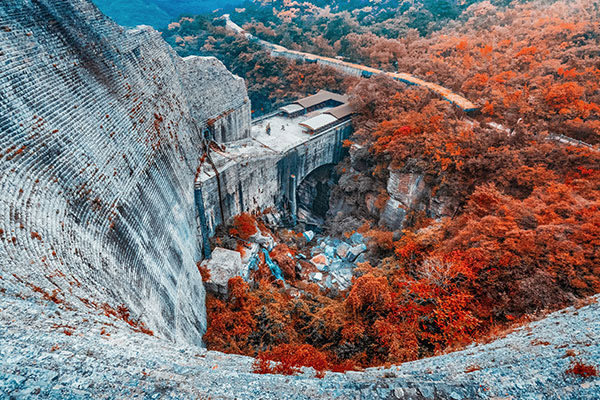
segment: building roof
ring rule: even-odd
[[[319,92],[314,95],[295,101],[295,103],[300,105],[305,108],[308,108],[325,102],[329,100],[333,100],[342,103],[346,103],[348,100],[347,96],[341,95],[324,90],[320,90]]]
[[[338,121],[337,118],[330,114],[321,114],[317,116],[309,119],[299,124],[299,125],[307,128],[312,131],[316,131],[330,124]]]
[[[342,119],[354,113],[354,109],[353,108],[350,104],[346,103],[326,111],[325,113],[330,114],[337,118],[338,119]]]
[[[304,107],[298,104],[290,104],[279,108],[283,111],[288,114],[292,114],[296,112],[300,111],[304,109]]]

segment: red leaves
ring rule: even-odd
[[[393,232],[383,230],[371,229],[364,234],[371,240],[371,246],[378,248],[385,251],[394,249]]]
[[[532,46],[528,47],[523,47],[520,51],[515,54],[515,57],[532,56],[533,56],[537,53],[537,49],[535,46]]]
[[[243,308],[247,301],[249,294],[250,289],[248,284],[244,281],[242,277],[237,276],[232,278],[228,280],[228,289],[229,297],[239,308]]]
[[[203,266],[202,266],[200,262],[198,262],[197,265],[198,270],[201,275],[203,283],[204,282],[206,282],[210,280],[210,271],[207,267]]]
[[[579,376],[583,378],[594,377],[598,377],[598,370],[595,366],[586,364],[580,361],[574,361],[571,365],[565,372],[565,373]]]
[[[577,73],[575,68],[569,69],[565,69],[561,67],[559,67],[557,71],[558,74],[565,78],[576,78],[578,74]]]
[[[465,369],[465,373],[469,373],[481,370],[481,368],[480,366],[476,364],[472,364]]]
[[[247,213],[243,213],[234,217],[233,223],[234,227],[230,231],[231,236],[238,236],[244,240],[248,240],[250,237],[258,232],[256,219],[251,215]]]
[[[468,42],[466,39],[463,39],[456,45],[456,49],[460,51],[464,51],[467,50],[468,46]]]
[[[566,110],[574,104],[580,99],[584,92],[584,88],[574,82],[565,82],[567,83],[555,84],[549,87],[545,95],[545,100],[549,106],[556,110]]]
[[[273,261],[277,263],[281,270],[286,281],[290,280],[294,281],[296,278],[296,262],[293,257],[292,252],[287,245],[283,244],[279,244],[271,251],[270,256]]]
[[[132,329],[146,334],[152,336],[154,335],[153,331],[146,327],[143,321],[137,319],[135,320],[131,319],[130,312],[128,308],[124,305],[120,305],[115,309],[105,302],[101,307],[104,312],[106,316],[111,316],[122,320],[129,324]]]
[[[261,374],[273,373],[287,375],[293,375],[299,373],[302,367],[307,367],[314,368],[317,373],[317,377],[323,378],[324,372],[329,366],[326,355],[309,344],[281,344],[268,351],[259,353],[254,364],[254,372]]]
[[[31,238],[34,239],[39,239],[37,240],[42,241],[42,237],[41,236],[38,232],[32,231],[31,234]]]
[[[366,274],[355,281],[345,301],[346,307],[354,313],[382,312],[389,308],[389,304],[391,299],[389,284],[385,277],[376,277],[371,274]]]
[[[412,130],[410,126],[405,125],[403,126],[402,126],[396,130],[395,134],[403,136],[407,136],[411,134]]]

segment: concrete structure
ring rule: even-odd
[[[203,214],[206,225],[199,224],[199,237],[210,237],[218,225],[235,215],[244,212],[263,209],[275,206],[290,216],[293,222],[296,216],[296,190],[304,178],[316,169],[324,165],[338,163],[345,153],[343,142],[350,134],[352,130],[351,120],[347,118],[339,120],[327,113],[329,108],[320,110],[290,118],[283,113],[259,120],[252,125],[250,138],[224,144],[221,148],[212,150],[211,156],[214,166],[207,162],[200,168],[196,181],[196,195],[199,214]],[[307,131],[303,126],[306,121],[319,116],[326,116],[332,120],[330,124],[316,133]],[[204,248],[208,247],[205,240]],[[270,132],[266,133],[269,125]]]

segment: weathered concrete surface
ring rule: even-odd
[[[195,262],[200,259],[194,198],[194,177],[199,162],[201,134],[209,127],[217,139],[249,136],[249,105],[243,81],[233,76],[215,59],[194,58],[180,59],[151,27],[125,31],[110,21],[86,0],[11,0],[0,2],[0,272],[4,279],[24,281],[71,303],[76,310],[88,304],[126,305],[134,317],[141,317],[157,335],[199,345],[205,327],[204,290]]]
[[[351,121],[344,122],[316,135],[311,135],[292,129],[292,125],[298,122],[288,120],[289,127],[285,130],[275,129],[268,135],[263,126],[271,120],[267,120],[261,125],[254,125],[249,139],[226,143],[224,151],[212,152],[212,157],[218,170],[221,187],[220,192],[217,178],[213,169],[208,163],[204,164],[197,179],[197,191],[201,191],[209,235],[222,221],[220,199],[221,197],[224,221],[242,212],[261,210],[270,207],[277,207],[284,210],[290,210],[289,205],[295,189],[306,176],[316,169],[324,165],[338,163],[344,154],[343,141],[350,135],[352,128]]]
[[[487,345],[471,346],[462,351],[409,363],[387,369],[374,369],[346,374],[329,373],[322,379],[316,379],[310,371],[300,376],[255,375],[251,373],[252,358],[219,353],[188,345],[177,345],[163,339],[134,331],[125,322],[108,317],[101,313],[70,309],[43,299],[24,284],[0,279],[0,287],[4,294],[0,299],[0,398],[85,399],[89,398],[236,399],[512,399],[540,399],[595,400],[600,397],[600,378],[580,379],[564,373],[574,358],[598,366],[600,358],[600,304],[555,313],[544,319]]]

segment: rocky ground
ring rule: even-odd
[[[518,330],[489,344],[468,347],[462,351],[409,363],[386,369],[369,369],[363,372],[329,373],[322,379],[317,379],[309,369],[301,376],[256,375],[252,373],[252,358],[223,354],[191,346],[183,347],[133,329],[124,321],[92,308],[88,313],[70,310],[68,304],[58,304],[43,298],[28,287],[5,276],[0,281],[0,398],[149,398],[274,399],[476,399],[600,399],[600,379],[575,377],[564,373],[574,359],[600,366],[600,304],[595,303],[578,309],[571,308],[552,314],[545,319]]]

